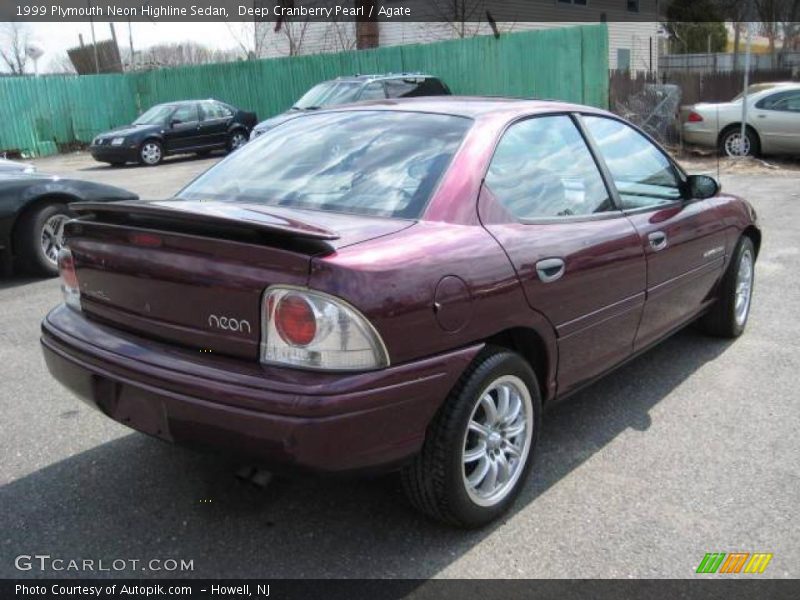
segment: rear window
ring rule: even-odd
[[[197,200],[234,201],[368,215],[404,218],[418,218],[472,123],[471,119],[447,115],[386,111],[348,111],[310,114],[296,118],[258,137],[198,178],[178,194],[179,198]]]

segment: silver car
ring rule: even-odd
[[[722,155],[734,156],[767,154],[772,155],[784,154],[800,155],[800,83],[796,82],[757,83],[748,88],[746,134],[743,140],[741,134],[741,124],[743,93],[726,103],[703,103],[681,107],[681,118],[684,143],[708,147],[716,147]]]

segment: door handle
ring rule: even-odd
[[[562,277],[565,271],[565,263],[563,259],[559,258],[551,258],[538,261],[535,265],[538,277],[544,283],[554,282]]]
[[[655,251],[660,251],[667,247],[667,235],[661,231],[650,233],[648,237],[651,248]]]

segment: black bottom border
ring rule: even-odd
[[[727,600],[762,598],[778,600],[797,598],[798,581],[786,579],[738,578],[728,579],[700,576],[696,579],[560,580],[503,579],[447,580],[375,579],[371,580],[271,579],[149,579],[0,579],[0,595],[2,599],[84,600],[88,598],[103,600],[118,599],[208,599],[217,598],[229,600],[260,599],[292,600],[309,599],[334,600],[391,600],[405,598],[424,600],[494,600],[539,599],[568,600],[574,598],[589,598],[597,600],[697,598]]]

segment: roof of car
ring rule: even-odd
[[[579,111],[604,112],[596,108],[554,100],[483,96],[450,96],[442,95],[369,101],[329,108],[328,110],[355,110],[367,108],[377,108],[389,110],[397,110],[448,114],[473,118],[485,115],[501,113],[517,113],[521,114],[555,112],[575,112]]]
[[[412,78],[427,78],[439,79],[434,76],[420,72],[402,72],[400,73],[368,74],[356,74],[348,76],[342,76],[338,77],[333,81],[344,81],[367,82],[378,80]]]

